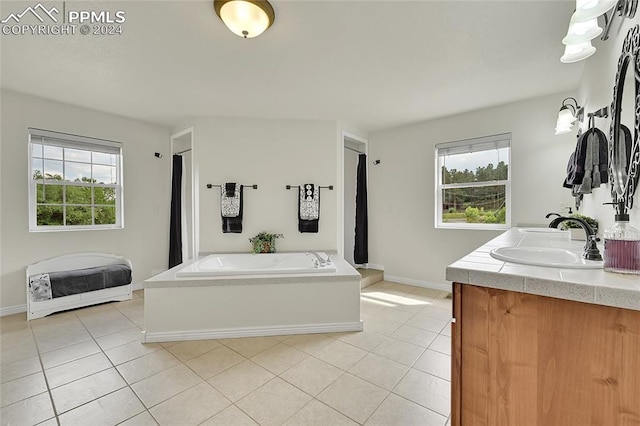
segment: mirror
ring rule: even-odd
[[[640,102],[640,25],[636,26],[630,29],[624,42],[618,66],[611,109],[612,113],[611,136],[609,147],[609,175],[613,203],[623,201],[626,212],[632,208],[634,194],[637,187],[640,174],[640,149],[639,142]],[[617,213],[626,213],[621,211]]]

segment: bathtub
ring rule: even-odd
[[[331,266],[314,268],[313,256],[302,253],[272,254],[221,254],[201,256],[144,281],[144,321],[143,342],[157,342],[335,332],[361,331],[364,327],[360,317],[360,274],[340,256],[333,256]],[[325,259],[327,254],[319,253]]]
[[[273,253],[271,254],[216,254],[207,256],[182,268],[175,273],[176,278],[222,276],[245,275],[297,274],[335,273],[336,269],[333,263],[320,267],[315,267],[314,263],[315,255],[303,253]],[[323,259],[327,259],[327,254],[320,252],[319,254]]]

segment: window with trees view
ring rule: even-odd
[[[36,129],[29,129],[30,177],[30,231],[41,231],[88,229],[109,229],[122,227],[122,184],[121,180],[122,150],[121,143]]]
[[[446,143],[436,145],[436,227],[447,228],[505,229],[510,227],[510,173],[509,168],[511,133]]]

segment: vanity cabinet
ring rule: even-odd
[[[454,322],[452,328],[452,425],[529,426],[640,425],[640,311],[618,308],[464,284],[454,283]]]

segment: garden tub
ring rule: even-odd
[[[201,256],[144,281],[145,326],[143,342],[157,342],[296,334],[361,331],[363,327],[360,317],[360,274],[340,256],[334,256],[329,267],[314,268],[314,255],[302,253],[252,254],[221,254]],[[325,260],[326,254],[318,253]]]
[[[311,253],[268,253],[266,254],[212,254],[187,265],[176,272],[175,278],[220,276],[243,275],[301,274],[332,273],[337,271],[332,261],[329,265],[318,267],[314,265],[315,256]],[[317,253],[323,259],[328,258],[325,253]]]

